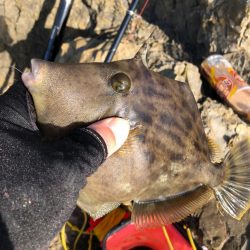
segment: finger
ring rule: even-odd
[[[114,118],[109,118],[93,123],[88,127],[96,131],[104,140],[107,146],[108,154],[109,157],[111,155],[120,148],[126,140],[128,136],[129,132],[129,127],[130,129],[129,123],[127,120],[120,118],[112,117]]]

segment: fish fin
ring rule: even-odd
[[[213,190],[207,186],[203,185],[200,185],[192,190],[191,190],[172,197],[169,197],[163,200],[141,201],[135,201],[133,204],[132,217],[132,221],[139,227],[149,227],[160,226],[173,223],[181,220],[194,212],[205,204],[209,201],[213,194]]]
[[[120,149],[116,152],[119,154],[126,154],[126,153],[131,151],[134,147],[136,144],[137,140],[137,136],[141,134],[141,127],[139,126],[131,130],[130,131],[127,139]]]
[[[219,144],[216,143],[214,139],[211,138],[213,137],[207,136],[207,140],[210,153],[210,158],[211,162],[215,164],[217,163],[221,163],[223,158],[223,154],[221,149],[219,145]]]
[[[240,220],[250,207],[250,139],[247,138],[234,146],[229,152],[225,158],[223,165],[225,169],[224,175],[224,179],[221,185],[214,188],[216,197],[220,205],[224,210],[226,212],[235,219]]]
[[[107,214],[118,207],[121,204],[118,202],[113,202],[99,203],[101,204],[95,203],[91,205],[86,205],[84,201],[84,200],[81,199],[81,196],[80,196],[77,201],[77,206],[78,206],[83,210],[85,211],[95,220]]]

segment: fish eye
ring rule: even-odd
[[[111,81],[111,85],[114,90],[118,93],[122,93],[122,94],[126,93],[130,90],[131,86],[131,81],[129,77],[126,74],[122,73],[118,73],[113,76],[112,75]]]

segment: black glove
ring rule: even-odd
[[[21,83],[16,83],[6,94],[0,97],[0,188],[1,192],[0,211],[0,249],[6,250],[11,249],[31,250],[44,249],[48,249],[49,243],[67,220],[72,212],[75,206],[79,191],[84,185],[88,176],[97,170],[98,166],[104,161],[107,155],[107,151],[106,146],[102,138],[92,130],[88,129],[77,129],[71,134],[63,138],[56,141],[50,142],[43,140],[34,122],[30,117],[26,100],[26,90]]]

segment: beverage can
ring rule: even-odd
[[[244,81],[240,76],[233,68],[231,64],[221,55],[211,55],[206,59],[202,62],[201,66],[202,72],[205,77],[221,98],[226,101],[229,105],[247,121],[250,122],[250,87],[247,82]]]

